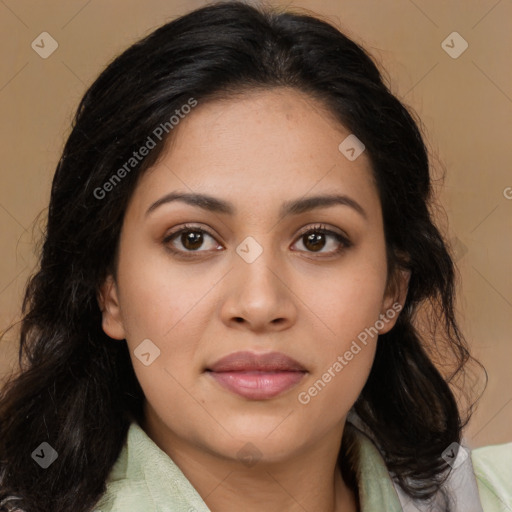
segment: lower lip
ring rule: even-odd
[[[252,371],[244,372],[239,371],[235,372],[208,372],[220,385],[234,393],[249,399],[259,400],[272,398],[283,393],[298,384],[304,376],[306,372],[290,371],[262,372]]]

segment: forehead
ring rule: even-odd
[[[183,117],[173,131],[166,148],[156,164],[141,178],[135,200],[146,204],[157,196],[176,190],[187,192],[200,192],[226,198],[246,209],[261,207],[299,197],[329,192],[355,195],[369,207],[378,199],[369,159],[364,151],[354,160],[349,160],[339,147],[352,134],[331,115],[319,101],[293,89],[281,88],[255,91],[234,98],[198,103],[191,113]]]

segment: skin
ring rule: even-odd
[[[298,394],[309,389],[350,347],[353,340],[397,302],[404,305],[408,276],[401,273],[393,293],[387,286],[387,268],[381,207],[366,152],[351,162],[337,148],[350,133],[333,119],[316,100],[290,88],[251,92],[233,99],[200,104],[172,131],[173,139],[155,166],[142,176],[127,208],[121,233],[116,275],[107,277],[100,294],[104,331],[113,338],[127,341],[135,371],[146,397],[144,430],[177,464],[213,511],[232,510],[261,511],[356,511],[354,495],[342,479],[336,461],[348,412],[365,384],[373,362],[377,340],[373,338],[308,404],[299,403]],[[249,400],[225,390],[203,370],[220,358],[241,349],[260,353],[280,351],[300,362],[309,371],[297,386],[270,400]],[[364,209],[365,217],[350,206],[337,204],[283,217],[278,214],[283,202],[325,193],[347,195]],[[146,215],[149,206],[170,192],[191,192],[208,194],[232,203],[236,214],[213,213],[180,201],[162,204]],[[180,235],[165,243],[164,238],[187,223],[209,231],[196,251],[188,249]],[[346,236],[352,244],[346,247],[329,234],[316,247],[300,234],[318,224]],[[250,235],[264,250],[254,262],[248,263],[237,254],[236,247]],[[161,351],[160,355],[147,367],[133,353],[143,339],[150,339]],[[249,468],[236,453],[249,442],[258,449],[255,463]],[[169,248],[193,255],[188,260],[172,253]],[[380,330],[380,334],[392,329],[398,315]]]

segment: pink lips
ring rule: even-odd
[[[221,359],[207,369],[208,374],[222,386],[234,393],[249,399],[259,400],[272,398],[286,391],[297,384],[307,372],[304,367],[294,360],[282,353],[274,352],[263,354],[257,354],[250,352],[236,352]]]

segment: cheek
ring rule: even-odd
[[[344,422],[348,413],[358,398],[368,378],[375,353],[375,343],[365,347],[361,345],[357,350],[352,346],[346,351],[341,354],[331,357],[321,372],[313,376],[307,384],[298,391],[296,399],[299,416],[306,419],[307,425],[311,425],[311,436],[321,435]],[[347,352],[352,353],[350,361],[346,356]]]
[[[307,297],[308,305],[322,321],[320,325],[326,335],[331,356],[334,351],[344,351],[345,347],[362,332],[369,327],[374,326],[380,315],[386,286],[386,264],[376,259],[365,259],[354,255],[352,264],[348,264],[337,272],[332,272],[328,277],[322,280],[322,286],[318,286],[308,292]]]
[[[189,397],[196,384],[195,378],[202,370],[201,364],[205,360],[200,352],[205,348],[200,344],[204,338],[205,322],[212,318],[212,292],[220,277],[216,272],[198,271],[197,267],[172,263],[163,251],[148,250],[147,245],[144,251],[136,246],[141,244],[132,244],[120,257],[118,269],[118,279],[121,284],[119,297],[126,338],[135,373],[147,398],[156,410],[164,411],[171,407],[193,407],[195,402]],[[148,338],[155,347],[149,345],[151,354],[150,363],[147,367],[137,356],[142,342]]]
[[[215,286],[218,276],[198,270],[198,268],[172,262],[171,257],[166,254],[164,249],[144,248],[143,244],[130,243],[127,239],[126,246],[132,247],[121,254],[118,271],[119,282],[121,283],[119,297],[123,322],[128,342],[135,343],[137,339],[152,338],[157,339],[164,343],[187,324],[190,324],[190,318],[197,314],[197,309],[205,299],[208,292]]]
[[[350,284],[346,283],[343,289],[338,289],[325,297],[324,308],[319,308],[328,327],[323,330],[328,334],[323,337],[317,335],[314,339],[320,340],[311,348],[316,360],[314,371],[297,392],[298,407],[303,410],[311,424],[324,425],[327,429],[342,420],[359,396],[367,380],[374,360],[378,337],[373,329],[379,317],[381,301],[381,287],[355,280]]]
[[[359,395],[369,375],[375,354],[377,341],[376,323],[380,317],[386,281],[386,263],[376,258],[358,258],[354,263],[338,273],[333,273],[331,279],[325,281],[322,289],[317,288],[316,292],[308,295],[308,303],[314,305],[315,316],[322,320],[314,323],[322,330],[313,339],[321,340],[310,348],[314,351],[317,362],[314,373],[301,389],[302,394],[297,400],[306,407],[311,415],[320,421],[323,415],[324,421],[335,421],[350,408]]]

